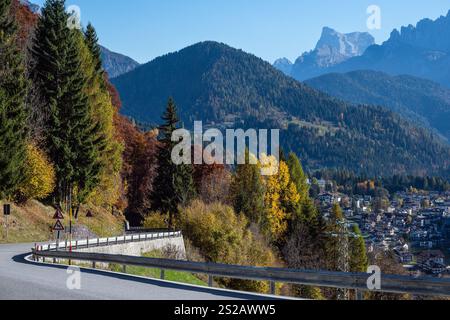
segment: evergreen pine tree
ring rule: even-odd
[[[368,259],[365,241],[357,224],[352,225],[352,236],[349,242],[350,252],[350,272],[366,272],[368,265]]]
[[[0,3],[0,197],[10,197],[14,195],[24,178],[23,171],[26,153],[26,141],[27,135],[26,130],[27,112],[24,99],[26,95],[27,82],[25,76],[23,57],[16,43],[16,26],[11,16],[11,0],[2,0]]]
[[[103,74],[103,71],[101,55],[101,49],[98,43],[98,37],[95,29],[91,23],[89,23],[86,28],[85,35],[85,37],[86,43],[92,55],[93,60],[94,64],[95,70],[98,74]]]
[[[159,143],[157,159],[158,167],[158,176],[155,178],[154,189],[152,196],[152,206],[154,210],[169,214],[169,228],[174,227],[175,219],[178,214],[178,206],[188,204],[193,198],[195,194],[195,187],[192,174],[193,170],[192,165],[182,165],[178,166],[173,163],[172,158],[172,151],[176,144],[172,139],[172,133],[178,129],[179,120],[177,115],[177,111],[175,103],[172,98],[169,98],[166,110],[162,118],[164,124],[159,128],[161,136]]]
[[[300,200],[301,204],[309,198],[309,186],[307,182],[307,177],[304,172],[301,163],[296,154],[291,152],[289,155],[287,162],[289,169],[291,177],[291,181],[293,181],[301,198]]]
[[[177,203],[182,206],[186,206],[190,204],[191,201],[195,198],[196,194],[196,189],[193,177],[193,166],[191,165],[183,164],[176,166],[175,170],[174,183],[175,197],[177,197]]]
[[[308,198],[301,206],[301,214],[292,222],[289,234],[285,245],[283,249],[283,255],[289,268],[309,270],[320,270],[324,268],[326,262],[325,258],[325,228],[324,223],[315,206],[312,200]],[[315,287],[300,285],[293,286],[294,294],[299,297],[319,300],[324,299],[323,295],[320,289]]]
[[[346,249],[343,247],[348,241],[348,236],[344,232],[343,224],[346,222],[343,215],[342,210],[338,204],[334,204],[331,213],[327,228],[326,255],[328,259],[328,269],[335,271],[349,271],[347,270],[342,270],[342,262],[344,257],[342,252]]]
[[[57,181],[57,200],[64,203],[67,209],[71,208],[72,195],[76,192],[78,202],[82,201],[97,182],[99,169],[98,157],[104,146],[103,138],[100,132],[100,125],[92,116],[92,110],[87,95],[88,79],[83,71],[80,42],[84,40],[80,31],[76,29],[69,29],[67,25],[68,16],[65,10],[64,0],[47,0],[40,17],[32,50],[34,65],[32,76],[36,86],[44,102],[45,112],[48,116],[45,136],[47,140],[47,146],[50,157],[55,166]]]
[[[253,165],[249,163],[249,151],[246,149],[246,164],[238,165],[231,184],[230,193],[231,202],[236,213],[242,213],[253,222],[260,224],[264,210],[264,201],[265,189],[262,180],[260,167],[257,165]]]
[[[68,106],[65,118],[68,143],[74,156],[73,161],[74,174],[73,180],[69,183],[76,187],[77,203],[79,204],[84,202],[89,194],[99,182],[99,175],[101,168],[100,155],[105,150],[106,144],[105,137],[103,136],[100,123],[93,118],[92,106],[89,102],[89,98],[86,92],[86,87],[89,83],[87,78],[83,72],[80,50],[80,45],[84,42],[81,33],[77,30],[72,30],[70,33],[71,40],[68,45],[66,71],[70,78],[70,84],[67,91],[61,98],[61,103]]]
[[[327,239],[325,242],[325,252],[327,259],[327,268],[332,271],[349,272],[349,256],[350,256],[348,231],[346,227],[346,221],[341,208],[338,204],[334,204],[331,213],[327,228]],[[329,292],[332,297],[339,300],[345,300],[349,298],[349,293],[347,289],[329,289]]]
[[[120,195],[120,190],[122,187],[120,174],[122,166],[122,142],[117,139],[114,123],[114,118],[118,110],[113,106],[111,96],[108,90],[108,85],[106,77],[102,67],[100,48],[95,30],[93,26],[89,24],[83,37],[79,39],[82,56],[82,68],[87,79],[88,83],[87,94],[91,112],[91,117],[100,125],[95,135],[100,139],[95,145],[101,144],[101,148],[97,151],[100,169],[95,187],[92,191],[88,187],[89,195],[87,200],[99,206],[112,206],[116,204]]]
[[[65,11],[63,0],[47,0],[42,10],[35,34],[32,50],[32,59],[34,63],[32,71],[32,77],[35,85],[43,101],[43,113],[47,114],[47,119],[45,136],[48,153],[55,166],[57,185],[56,196],[58,201],[65,201],[68,181],[72,181],[74,173],[73,162],[75,157],[71,149],[68,139],[68,133],[65,129],[65,115],[71,107],[61,104],[62,96],[67,92],[70,81],[65,69],[67,60],[68,43],[70,36],[70,31],[67,27],[68,16]]]

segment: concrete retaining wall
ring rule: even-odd
[[[142,254],[156,250],[164,252],[168,251],[175,256],[170,258],[185,260],[186,258],[186,253],[184,241],[182,236],[176,237],[157,239],[153,239],[142,241],[113,244],[106,246],[93,247],[76,250],[77,252],[96,253],[112,254],[134,256],[142,256]]]

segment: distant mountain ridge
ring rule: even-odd
[[[400,31],[394,29],[389,39],[381,45],[374,45],[368,48],[362,56],[352,58],[338,65],[330,67],[322,71],[322,74],[336,72],[340,73],[358,70],[373,70],[380,71],[394,75],[406,74],[435,81],[450,88],[450,10],[446,16],[442,16],[436,20],[424,19],[418,22],[416,26],[410,25],[407,27],[402,27]]]
[[[158,58],[128,73],[116,78],[112,81],[119,91],[123,102],[122,112],[140,121],[155,124],[159,123],[168,98],[173,96],[178,106],[179,114],[186,128],[190,128],[195,120],[202,120],[205,126],[241,128],[280,128],[282,146],[299,154],[308,168],[312,170],[325,167],[336,168],[345,168],[373,175],[391,175],[396,173],[425,174],[439,173],[449,168],[450,160],[450,148],[432,133],[416,126],[384,108],[368,106],[355,106],[330,97],[283,74],[261,59],[244,52],[216,42],[202,42]]]
[[[287,75],[291,75],[293,67],[293,64],[289,59],[285,58],[280,58],[275,61],[273,65],[274,67],[282,72]]]
[[[104,69],[108,74],[110,78],[114,78],[128,72],[133,70],[140,65],[140,64],[131,58],[121,54],[111,51],[105,47],[101,46],[101,54],[103,66]]]
[[[344,34],[328,27],[324,27],[320,38],[314,50],[305,53],[298,58],[292,66],[286,67],[290,61],[282,60],[277,60],[273,65],[284,73],[293,77],[298,80],[304,80],[318,75],[322,73],[324,69],[334,66],[347,60],[353,57],[362,55],[367,48],[375,43],[374,39],[369,33],[361,32],[356,32]]]
[[[381,72],[364,70],[342,74],[334,73],[328,74],[308,80],[305,83],[317,89],[330,95],[349,102],[359,104],[363,104],[382,105],[418,123],[433,129],[444,137],[450,142],[450,89],[440,85],[432,81],[406,75],[392,76]]]

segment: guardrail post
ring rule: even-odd
[[[273,281],[271,281],[270,284],[270,293],[271,295],[275,295],[276,293],[276,283]]]
[[[67,238],[65,241],[65,246],[64,251],[67,251]]]
[[[208,285],[209,287],[213,287],[213,276],[212,275],[208,275]]]
[[[118,243],[118,237],[116,235],[115,240],[116,246]]]
[[[107,238],[106,242],[106,246],[109,246],[109,238]]]
[[[86,248],[89,248],[89,237],[87,237],[86,242]]]
[[[163,269],[161,269],[160,278],[161,280],[165,280],[165,270]]]
[[[355,299],[359,301],[361,300],[365,300],[364,299],[363,291],[358,289],[355,289]]]
[[[79,249],[78,248],[78,240],[76,240],[75,245],[75,250]]]
[[[96,269],[96,263],[94,260],[92,263],[92,268],[95,269]]]
[[[127,266],[125,265],[123,265],[123,273],[127,273]]]

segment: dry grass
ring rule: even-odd
[[[6,237],[5,224],[6,220],[2,211],[0,215],[0,243],[28,243],[35,242],[50,241],[55,239],[55,234],[49,230],[56,222],[52,219],[55,212],[54,208],[33,200],[24,205],[12,205],[11,210],[11,216],[8,217],[8,222],[9,230],[7,240]],[[112,236],[122,234],[123,230],[123,217],[116,217],[110,212],[101,208],[89,208],[93,214],[93,218],[86,218],[87,207],[83,207],[80,211],[79,219],[73,225],[84,225],[93,233],[98,236]],[[66,215],[63,225],[68,224],[68,218]],[[0,208],[3,207],[4,202],[0,200]]]

